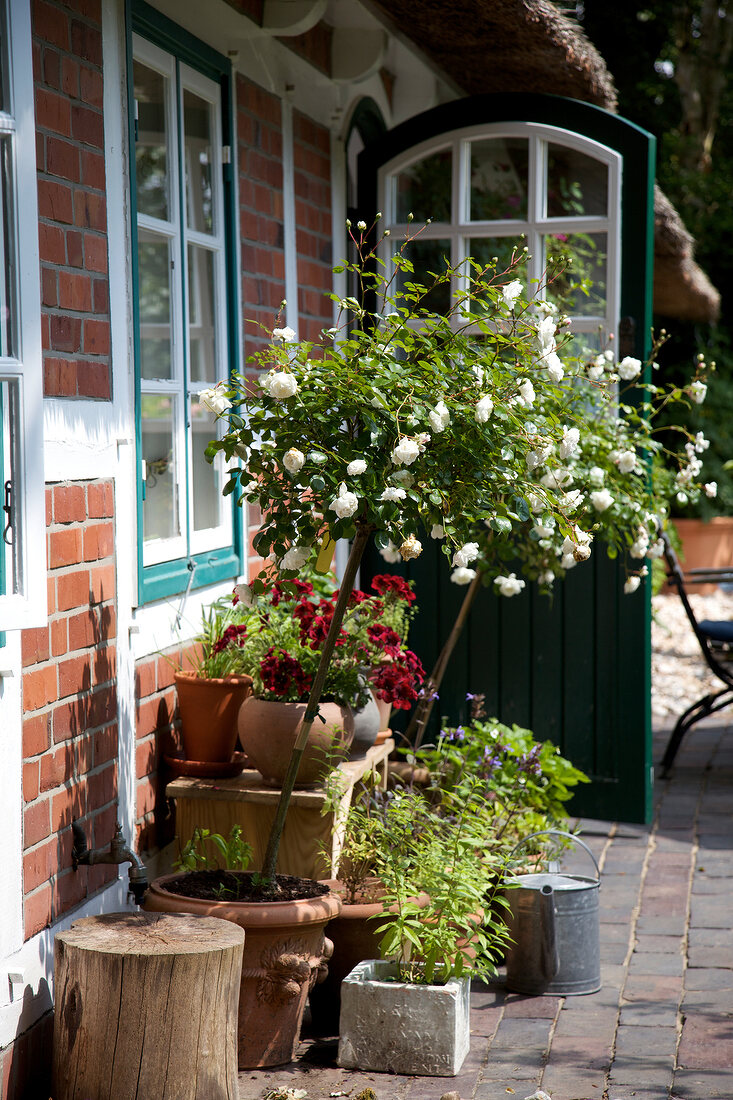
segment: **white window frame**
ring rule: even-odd
[[[421,229],[420,241],[439,239],[450,241],[452,267],[458,267],[469,254],[469,240],[478,238],[517,237],[524,233],[530,256],[527,273],[528,280],[541,280],[544,269],[542,235],[564,229],[587,233],[607,233],[606,307],[603,315],[571,315],[571,333],[600,339],[602,347],[617,330],[620,305],[621,205],[622,155],[607,146],[561,127],[529,122],[505,122],[474,125],[439,135],[414,146],[381,167],[378,176],[379,207],[384,213],[384,228],[390,229],[390,239],[382,245],[382,258],[390,270],[389,256],[394,244],[417,226],[396,221],[394,183],[397,175],[428,156],[446,150],[452,153],[451,223],[435,222]],[[469,221],[468,214],[470,159],[470,141],[496,137],[528,139],[528,209],[526,218],[489,221]],[[546,154],[548,143],[566,146],[603,163],[608,167],[608,203],[606,216],[577,216],[547,217],[543,208]],[[540,297],[546,296],[540,284]]]
[[[171,396],[174,401],[174,436],[175,468],[178,474],[177,493],[177,516],[180,535],[165,539],[145,540],[141,529],[139,536],[143,543],[143,567],[185,559],[197,554],[225,548],[233,543],[233,517],[225,499],[221,509],[222,523],[216,527],[194,530],[193,491],[193,436],[190,401],[211,383],[191,381],[190,360],[186,369],[185,356],[189,310],[187,273],[189,244],[207,248],[214,256],[214,292],[218,378],[228,378],[229,360],[227,323],[225,212],[222,173],[221,91],[217,83],[180,61],[176,65],[176,56],[137,34],[133,34],[133,58],[165,76],[169,83],[166,110],[169,141],[168,151],[169,217],[165,222],[137,212],[137,229],[147,229],[170,240],[172,261],[170,322],[172,334],[171,379],[162,380],[140,379],[140,401],[157,393]],[[212,233],[199,232],[189,227],[181,209],[181,195],[185,193],[181,181],[183,98],[184,90],[190,90],[213,106],[212,161],[211,171],[215,219]],[[215,460],[223,468],[223,456]],[[145,470],[141,468],[141,477],[145,482]]]
[[[27,0],[6,0],[6,86],[10,110],[0,114],[0,133],[11,145],[12,180],[9,187],[9,223],[14,240],[5,242],[15,269],[13,292],[15,309],[14,333],[17,355],[0,357],[0,381],[7,382],[12,395],[13,433],[8,445],[2,436],[12,472],[13,516],[11,567],[5,579],[6,593],[0,593],[0,631],[44,625],[47,615],[45,489],[43,459],[43,368],[42,363],[35,121],[30,7]],[[0,536],[7,517],[1,511]]]

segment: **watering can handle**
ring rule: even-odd
[[[600,869],[597,861],[591,850],[585,842],[575,835],[561,830],[548,829],[535,832],[522,839],[512,850],[508,857],[507,862],[509,862],[517,851],[521,848],[530,840],[538,836],[545,835],[552,835],[565,837],[580,845],[592,859],[597,873],[597,881],[600,881]]]

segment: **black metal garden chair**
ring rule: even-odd
[[[690,728],[700,720],[722,709],[733,702],[733,621],[698,621],[691,606],[685,585],[708,583],[733,583],[733,569],[695,569],[684,575],[675,552],[666,533],[662,533],[665,559],[668,571],[667,582],[676,588],[707,665],[724,686],[716,692],[710,692],[688,707],[678,719],[665,750],[661,763],[661,775],[666,778],[669,774],[683,738]]]

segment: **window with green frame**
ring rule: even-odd
[[[230,160],[231,138],[231,69],[229,61],[142,3],[133,3],[129,29],[129,84],[131,128],[131,188],[136,379],[136,425],[139,468],[138,539],[139,600],[144,603],[232,577],[241,569],[241,539],[238,510],[221,493],[227,474],[220,460],[211,465],[204,458],[205,446],[220,428],[200,400],[200,392],[228,376],[237,359],[236,263],[234,245],[234,202]]]

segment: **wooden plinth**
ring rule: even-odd
[[[237,1100],[237,1015],[245,932],[231,921],[183,914],[122,913],[83,918],[55,938],[54,1100],[168,1100]]]
[[[295,790],[289,807],[277,864],[278,873],[316,879],[337,877],[343,837],[343,824],[350,805],[355,785],[369,772],[378,773],[383,787],[386,783],[387,759],[395,747],[392,738],[368,750],[363,759],[341,763],[334,772],[343,793],[335,812],[324,812],[326,793],[323,787],[306,790]],[[281,790],[265,785],[259,772],[245,769],[238,777],[226,779],[177,778],[166,786],[166,796],[176,800],[178,836],[182,845],[191,837],[196,825],[227,837],[234,823],[241,826],[244,837],[253,847],[252,869],[260,870]]]

